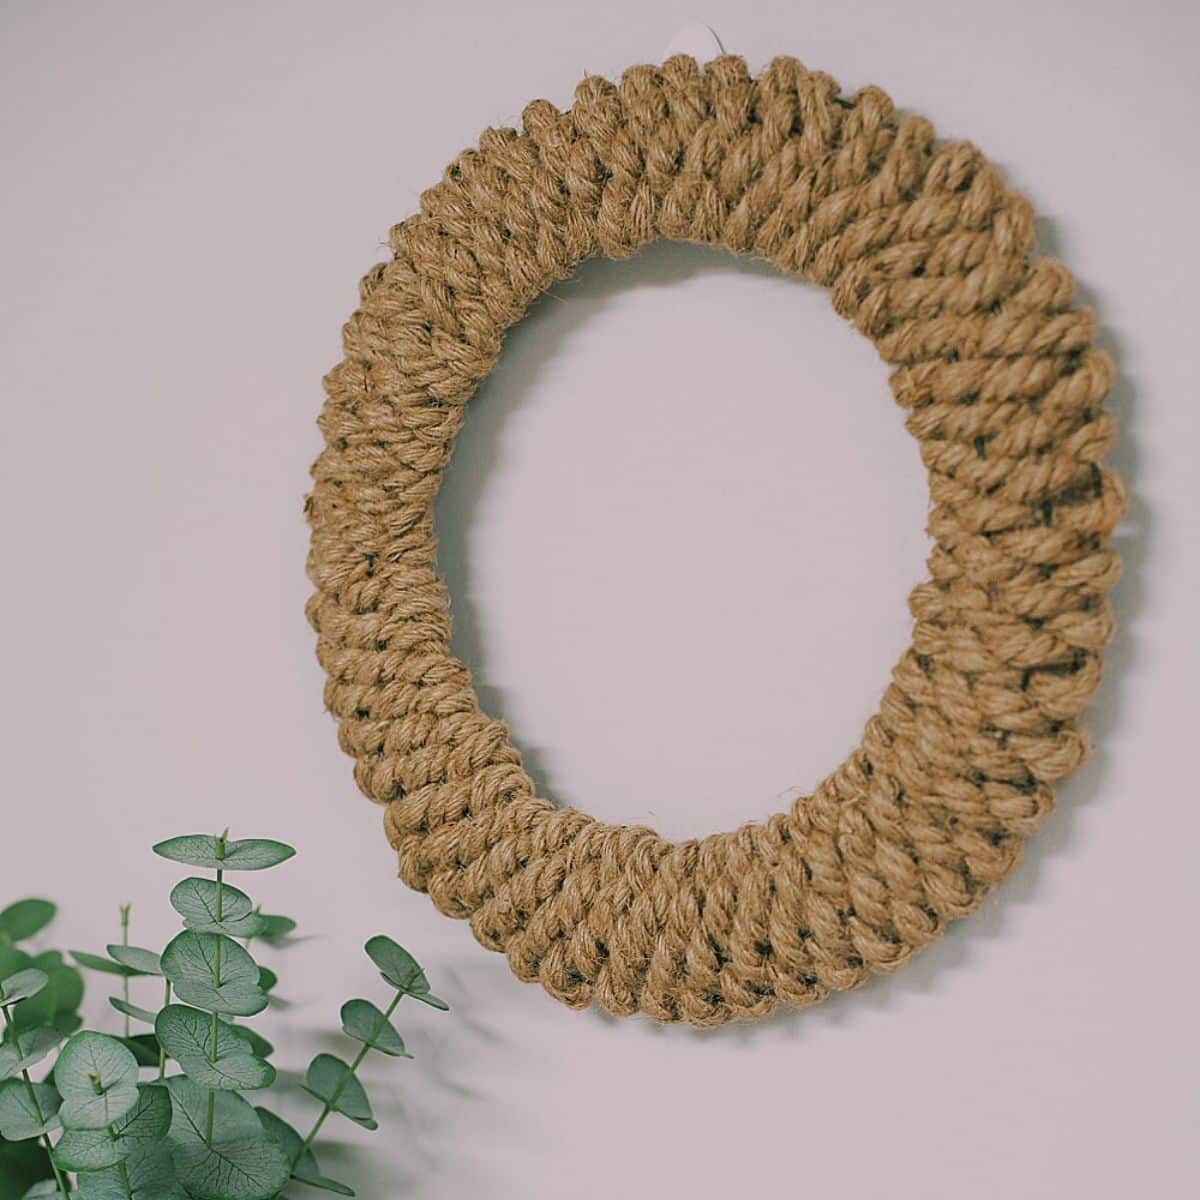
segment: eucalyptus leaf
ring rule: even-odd
[[[133,1053],[116,1038],[85,1030],[72,1036],[59,1055],[54,1070],[54,1082],[63,1100],[60,1116],[65,1129],[103,1129],[133,1109],[138,1100],[138,1065]]]
[[[121,944],[109,944],[106,949],[110,957],[119,964],[128,968],[137,975],[154,976],[161,976],[162,972],[160,956],[149,949]]]
[[[37,1064],[62,1042],[64,1036],[51,1026],[41,1026],[25,1032],[18,1032],[14,1040],[7,1040],[0,1044],[0,1081],[15,1077]]]
[[[210,870],[259,870],[272,867],[287,860],[295,854],[294,848],[278,841],[263,839],[225,840],[209,835],[198,834],[172,838],[154,845],[155,854],[187,865]]]
[[[43,1198],[60,1196],[60,1191],[57,1183],[53,1178],[40,1180],[22,1194],[21,1200],[43,1200]]]
[[[15,1004],[19,1001],[35,996],[49,984],[49,978],[46,973],[35,968],[26,968],[0,981],[0,1004],[6,1006]]]
[[[342,1029],[348,1036],[385,1054],[397,1057],[411,1058],[400,1035],[382,1011],[370,1001],[363,999],[353,999],[346,1002],[341,1009]]]
[[[17,947],[0,942],[0,979],[7,977],[22,969],[37,965],[31,955]]]
[[[138,1086],[138,1098],[134,1107],[108,1129],[66,1130],[55,1147],[54,1156],[60,1167],[73,1171],[97,1171],[110,1167],[127,1158],[142,1145],[160,1140],[166,1136],[172,1121],[172,1108],[169,1092],[161,1085],[146,1084]]]
[[[122,977],[131,977],[140,973],[131,968],[99,955],[84,951],[71,950],[71,957],[81,966],[90,970]]]
[[[266,1131],[276,1138],[288,1162],[292,1164],[292,1180],[343,1196],[355,1196],[354,1190],[347,1186],[322,1175],[315,1155],[311,1148],[303,1149],[303,1139],[293,1127],[266,1108],[259,1106],[256,1110]]]
[[[179,1183],[169,1144],[161,1139],[143,1143],[135,1148],[121,1164],[104,1170],[81,1174],[77,1194],[80,1200],[189,1200],[189,1195]]]
[[[270,992],[278,983],[278,977],[274,971],[266,967],[260,967],[259,980],[259,987],[265,992]]]
[[[275,1048],[268,1040],[246,1025],[230,1025],[229,1027],[234,1034],[245,1042],[256,1057],[264,1060],[268,1058],[275,1052]]]
[[[261,927],[254,936],[273,945],[277,945],[285,940],[297,927],[297,922],[293,919],[283,915],[257,913]]]
[[[119,1013],[152,1025],[155,1023],[156,1013],[126,1001],[122,997],[109,997],[109,1004]]]
[[[159,1014],[154,1026],[159,1042],[192,1081],[204,1088],[235,1091],[262,1089],[274,1082],[276,1071],[270,1064],[254,1056],[251,1046],[227,1024],[218,1020],[214,1047],[212,1017],[196,1008],[173,1004],[165,1007]]]
[[[260,969],[246,950],[226,935],[184,931],[169,943],[162,955],[163,971],[172,984],[179,999],[204,1011],[246,1016],[252,1015],[266,1007],[267,997],[259,986]],[[219,947],[220,959],[220,984],[214,982]]]
[[[165,1082],[172,1095],[174,1113],[170,1135],[175,1144],[174,1157],[177,1176],[193,1200],[271,1200],[287,1184],[291,1168],[275,1138],[268,1134],[252,1107],[233,1092],[209,1092],[184,1076],[176,1076]],[[214,1097],[213,1143],[210,1147],[205,1140],[209,1095]]]
[[[13,1022],[20,1029],[28,1029],[43,1025],[52,1025],[66,1035],[74,1031],[82,1023],[76,1012],[83,996],[83,978],[75,968],[61,963],[53,964],[39,955],[31,964],[46,973],[48,984],[37,995],[20,1002],[11,1011]]]
[[[261,928],[261,921],[249,896],[240,890],[223,882],[221,886],[221,917],[217,917],[217,885],[215,881],[196,877],[189,877],[179,882],[171,892],[170,903],[183,919],[185,927],[200,932],[223,933],[231,937],[244,938],[256,936]]]
[[[0,1137],[0,1197],[23,1196],[26,1191],[40,1181],[53,1178],[49,1156],[40,1141],[12,1142]]]
[[[365,951],[379,969],[384,980],[398,990],[442,1011],[448,1010],[449,1005],[431,992],[429,982],[422,969],[410,953],[386,935],[376,935],[366,942]]]
[[[311,1062],[307,1071],[304,1089],[316,1098],[329,1106],[331,1110],[339,1113],[370,1131],[377,1128],[365,1090],[346,1062],[330,1054],[318,1054]]]
[[[61,1098],[55,1088],[47,1083],[27,1083],[24,1079],[16,1078],[0,1082],[0,1136],[10,1141],[21,1141],[37,1137],[57,1127]]]
[[[24,940],[34,935],[51,922],[56,914],[56,906],[48,900],[36,898],[22,899],[9,905],[0,912],[0,935],[13,942]]]
[[[134,1055],[135,1059],[140,1067],[158,1067],[160,1058],[160,1049],[157,1039],[153,1033],[144,1033],[125,1038],[120,1038],[121,1043]]]
[[[62,953],[57,950],[46,950],[32,957],[28,965],[44,971],[48,973],[51,968],[61,966],[64,961]]]

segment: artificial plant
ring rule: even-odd
[[[175,837],[154,846],[157,855],[212,874],[187,876],[174,887],[169,898],[184,927],[160,952],[129,944],[129,907],[121,909],[121,938],[101,955],[72,951],[76,964],[121,979],[121,994],[109,1000],[122,1017],[123,1037],[80,1029],[77,1008],[83,983],[57,952],[34,957],[14,948],[53,917],[52,904],[26,900],[0,913],[0,1002],[5,1024],[0,1047],[0,1135],[30,1160],[14,1166],[14,1197],[78,1196],[81,1200],[275,1200],[292,1182],[350,1197],[353,1189],[321,1174],[314,1144],[328,1117],[335,1112],[370,1130],[377,1127],[358,1069],[371,1049],[392,1057],[411,1057],[390,1018],[405,995],[445,1011],[416,960],[391,938],[377,934],[364,947],[392,991],[385,1008],[357,997],[341,1007],[342,1030],[359,1045],[350,1061],[321,1052],[310,1062],[303,1087],[320,1105],[304,1136],[267,1107],[251,1105],[244,1094],[267,1092],[277,1083],[271,1044],[242,1022],[262,1012],[277,981],[273,972],[255,962],[248,948],[256,939],[278,945],[296,926],[290,918],[260,912],[246,893],[226,881],[227,873],[269,869],[293,857],[293,847],[268,839],[231,840],[227,834]],[[132,1001],[129,981],[152,976],[161,980],[160,1002],[150,1009]],[[153,1032],[134,1033],[134,1022],[150,1026]]]

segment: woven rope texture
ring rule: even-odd
[[[489,129],[422,198],[420,212],[391,231],[392,260],[371,270],[344,333],[345,359],[327,376],[323,451],[313,469],[310,615],[328,682],[325,696],[363,793],[386,807],[385,826],[406,884],[426,892],[444,914],[469,920],[477,939],[566,1004],[708,1026],[808,1003],[899,967],[955,918],[969,914],[1016,865],[1022,843],[1052,806],[1052,785],[1078,768],[1087,746],[1076,720],[1097,685],[1113,622],[1104,596],[1119,572],[1109,537],[1124,507],[1120,481],[1101,464],[1115,437],[1114,419],[1102,406],[1113,368],[1094,343],[1094,315],[1072,305],[1073,281],[1063,265],[1033,253],[1033,212],[971,144],[939,142],[925,118],[900,114],[874,86],[844,98],[833,80],[782,57],[753,79],[740,59],[725,56],[703,67],[680,57],[627,71],[619,83],[585,78],[568,113],[537,100],[523,112],[523,130]],[[434,501],[470,396],[500,355],[503,335],[538,295],[594,255],[624,258],[658,237],[698,242],[761,258],[830,292],[834,309],[876,344],[929,474],[929,578],[910,594],[914,634],[857,749],[792,810],[730,832],[672,844],[648,829],[609,825],[538,796],[504,725],[480,711],[468,669],[450,654],[450,602],[435,566]]]

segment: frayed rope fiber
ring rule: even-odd
[[[971,144],[938,142],[927,119],[899,113],[877,87],[843,98],[834,80],[783,57],[752,79],[742,59],[675,59],[626,71],[618,84],[586,77],[568,113],[538,100],[524,110],[522,131],[489,128],[391,234],[392,260],[370,271],[344,333],[345,359],[325,378],[324,449],[313,468],[310,618],[328,681],[325,694],[362,792],[383,805],[402,879],[450,916],[468,919],[478,940],[566,1004],[709,1026],[814,1002],[902,965],[1013,870],[1022,844],[1052,806],[1052,785],[1078,768],[1088,747],[1076,720],[1096,687],[1114,623],[1105,596],[1120,568],[1109,538],[1124,508],[1121,481],[1101,463],[1115,440],[1114,417],[1101,406],[1113,376],[1090,311],[1072,306],[1073,279],[1059,262],[1033,255],[1033,210]],[[503,336],[539,294],[596,254],[623,259],[658,237],[697,242],[760,258],[829,290],[834,309],[876,344],[930,475],[929,578],[910,594],[914,633],[859,747],[811,794],[763,823],[676,844],[645,828],[609,825],[538,796],[504,724],[481,712],[467,667],[450,654],[450,601],[435,564],[434,501],[470,396],[500,356]]]

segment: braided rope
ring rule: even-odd
[[[391,231],[392,260],[366,275],[319,422],[327,444],[313,468],[310,618],[327,678],[326,698],[362,792],[382,805],[403,880],[470,925],[479,941],[566,1004],[708,1026],[812,1002],[900,966],[953,918],[969,914],[1016,865],[1021,845],[1052,805],[1052,783],[1076,770],[1087,750],[1076,720],[1096,686],[1113,623],[1105,597],[1120,567],[1108,539],[1124,507],[1121,482],[1100,463],[1115,439],[1114,418],[1100,406],[1113,377],[1089,311],[1072,307],[1073,281],[1062,264],[1032,255],[1033,212],[971,144],[938,142],[925,118],[900,114],[874,86],[845,99],[832,79],[782,57],[753,79],[739,58],[629,69],[618,84],[585,78],[569,113],[537,100],[523,112],[523,131],[489,129],[422,198],[420,212]],[[877,345],[930,475],[930,578],[911,593],[914,635],[858,748],[814,793],[760,824],[673,845],[646,828],[612,826],[538,797],[503,724],[481,713],[467,668],[450,654],[450,603],[435,567],[434,500],[470,395],[498,359],[504,332],[539,294],[591,256],[625,257],[658,237],[712,244],[762,258],[829,289],[834,307]]]

